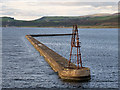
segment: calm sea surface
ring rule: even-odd
[[[70,28],[17,28],[13,27],[15,28],[3,28],[2,31],[2,83],[2,87],[5,88],[118,88],[118,30],[116,29],[79,29],[80,38],[81,44],[81,50],[82,56],[83,66],[88,67],[90,68],[91,72],[91,80],[87,82],[66,82],[61,80],[57,74],[53,71],[49,65],[44,59],[34,48],[30,43],[25,37],[25,35],[30,34],[50,34],[67,33],[71,33],[72,29]],[[37,37],[36,39],[43,43],[61,55],[68,59],[69,58],[70,48],[70,42],[71,36],[53,36],[49,37]]]

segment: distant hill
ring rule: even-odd
[[[120,15],[119,13],[114,13],[116,14],[96,14],[92,15],[80,16],[46,16],[39,19],[34,20],[30,21],[16,20],[14,18],[8,17],[0,17],[1,23],[2,21],[2,26],[5,27],[11,26],[22,27],[70,27],[75,24],[77,24],[79,26],[84,27],[88,26],[101,27],[117,27],[118,23],[118,18]]]
[[[109,16],[113,14],[105,13],[102,13],[98,14],[86,15],[83,17],[92,17],[105,16]]]

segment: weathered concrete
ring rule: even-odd
[[[41,55],[44,56],[45,59],[55,72],[58,72],[59,76],[63,79],[74,80],[84,80],[88,79],[86,80],[90,79],[90,69],[86,67],[78,69],[75,68],[77,68],[76,65],[75,66],[72,62],[71,64],[71,68],[68,68],[68,60],[55,52],[40,42],[34,38],[30,35],[28,35],[24,36],[28,39],[31,44],[35,47],[38,52],[40,52]]]

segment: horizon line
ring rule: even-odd
[[[0,16],[0,18],[4,17],[8,17],[13,18],[16,20],[27,21],[31,21],[39,19],[43,17],[78,17],[91,16],[89,15],[93,16],[91,15],[97,15],[101,14],[105,15],[106,14],[107,17],[107,14],[109,15],[118,14],[120,13],[118,11],[117,13],[97,13],[93,14],[81,15],[69,15],[71,16],[67,15],[55,15],[57,16],[53,15],[48,15],[42,16],[38,18],[31,20],[19,19],[14,18],[16,17],[9,16],[5,15],[7,16]]]

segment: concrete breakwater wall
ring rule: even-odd
[[[71,34],[38,34],[34,35],[30,35],[33,37],[37,37],[46,36],[62,36],[73,35]]]
[[[28,40],[35,48],[40,54],[42,57],[43,55],[45,59],[55,72],[58,72],[59,76],[63,79],[72,80],[89,80],[90,78],[90,69],[86,67],[81,68],[79,69],[75,69],[77,68],[75,64],[71,63],[71,65],[70,65],[71,67],[68,67],[68,60],[52,50],[46,46],[42,43],[37,40],[30,35],[27,35],[25,36]]]

